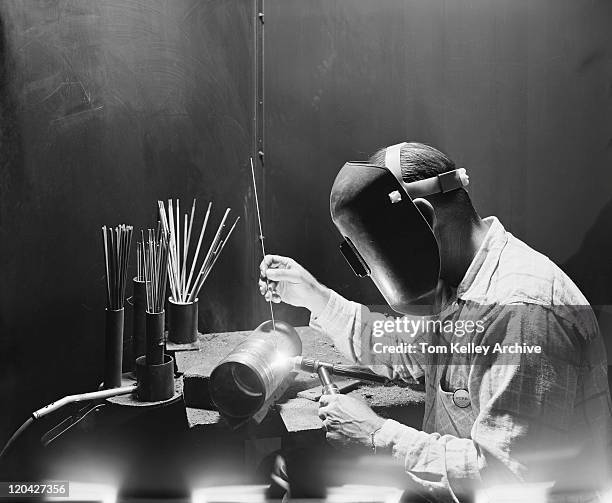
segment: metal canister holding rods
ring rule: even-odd
[[[145,315],[145,356],[141,356],[136,359],[136,373],[138,385],[138,399],[142,401],[162,401],[172,398],[174,391],[173,358],[165,353],[164,328],[164,306],[167,277],[168,253],[168,236],[163,232],[156,233],[153,229],[148,229],[148,240],[145,240],[144,231],[141,235],[143,245],[141,249],[144,268],[145,284],[147,307]]]
[[[133,227],[122,224],[114,228],[102,227],[102,232],[104,249],[106,290],[107,298],[105,318],[105,344],[104,387],[108,389],[121,386],[122,380],[124,313],[125,288]]]

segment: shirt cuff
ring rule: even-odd
[[[409,427],[391,419],[387,419],[383,424],[382,428],[375,434],[375,443],[377,448],[384,449],[391,449],[398,444],[401,440],[403,444],[411,444],[409,437],[412,436],[417,436],[419,432],[413,428]],[[395,449],[392,454],[396,454]],[[406,453],[400,453],[403,455]]]
[[[332,289],[327,303],[323,310],[316,317],[311,314],[309,325],[311,327],[324,332],[332,332],[337,328],[336,326],[344,314],[349,311],[351,303],[334,291]],[[345,329],[347,327],[340,327]]]

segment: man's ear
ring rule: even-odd
[[[421,198],[417,198],[413,200],[413,202],[417,208],[425,218],[432,230],[433,230],[436,221],[435,212],[433,207],[430,202],[425,199]]]

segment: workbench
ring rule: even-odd
[[[423,414],[424,394],[423,386],[417,385],[383,385],[360,384],[358,388],[349,393],[363,398],[378,413],[384,417],[389,417],[420,429]],[[204,394],[208,377],[216,364],[249,335],[250,330],[224,333],[200,334],[194,351],[175,352],[178,369],[184,374],[184,380],[194,382],[200,380],[201,389]],[[320,431],[322,427],[317,411],[319,406],[316,401],[296,396],[298,392],[321,385],[317,375],[299,372],[295,377],[292,383],[279,401],[270,410],[262,424],[271,421],[278,414],[287,434],[309,431]],[[297,331],[302,341],[303,348],[302,355],[336,364],[352,364],[347,358],[341,354],[327,335],[310,327],[297,327]],[[190,428],[212,428],[224,430],[231,430],[217,411],[204,403],[204,408],[190,407],[189,390],[186,388],[186,413]]]
[[[297,453],[303,470],[315,473],[318,459],[333,456],[325,439],[325,432],[318,416],[318,401],[298,396],[316,387],[321,390],[318,375],[299,372],[281,398],[271,406],[260,424],[253,420],[234,428],[213,408],[208,395],[208,377],[216,365],[241,342],[250,335],[251,330],[225,333],[200,334],[190,351],[175,351],[178,371],[183,374],[183,385],[187,426],[186,441],[188,445],[190,473],[187,477],[206,485],[261,483],[269,482],[270,464],[279,450],[286,455]],[[348,394],[363,398],[380,415],[420,429],[424,411],[424,387],[415,381],[415,385],[393,384],[384,386],[361,383]],[[302,341],[302,355],[335,364],[353,364],[336,347],[328,336],[310,327],[297,327],[297,331]],[[358,471],[354,471],[355,478],[364,479]],[[341,379],[334,377],[335,382],[341,386]],[[204,483],[200,479],[203,473],[207,474]]]
[[[187,407],[180,393],[189,390],[185,383],[196,380],[195,389],[207,390],[207,376],[222,358],[249,335],[250,331],[200,335],[196,344],[172,350],[182,377],[176,380],[176,398],[155,405],[138,402],[128,396],[110,400],[97,407],[65,435],[61,429],[51,449],[45,449],[33,471],[37,476],[60,480],[62,476],[88,480],[104,462],[110,467],[122,466],[122,491],[160,490],[179,491],[185,488],[269,483],[275,452],[298,453],[306,472],[315,472],[321,458],[330,459],[329,449],[318,413],[318,402],[297,396],[298,392],[320,385],[317,375],[298,373],[291,385],[259,424],[252,420],[238,428],[233,428],[211,407],[205,408]],[[363,384],[350,393],[362,397],[381,415],[420,428],[423,414],[424,391],[417,386],[384,386]],[[303,355],[334,363],[350,364],[326,335],[307,327],[301,327],[297,329],[303,344]],[[351,471],[363,484],[366,477],[351,465]],[[64,416],[45,422],[48,429],[56,425]],[[307,464],[316,461],[316,467]]]

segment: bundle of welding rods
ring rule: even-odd
[[[141,241],[137,241],[136,246],[136,261],[137,265],[136,278],[135,276],[136,281],[145,282],[144,257],[144,243]]]
[[[137,243],[137,267],[141,266],[145,283],[146,295],[147,311],[152,314],[161,313],[164,309],[167,280],[168,256],[168,235],[158,227],[157,231],[150,229],[147,230],[147,237],[146,241],[144,231],[141,231],[141,242]]]
[[[214,266],[240,218],[237,217],[228,232],[224,235],[226,223],[231,209],[227,208],[208,250],[199,268],[196,268],[203,238],[211,214],[212,203],[209,203],[203,222],[195,250],[189,266],[189,249],[191,242],[196,203],[194,198],[191,209],[191,214],[184,213],[182,238],[181,234],[180,201],[176,199],[174,205],[171,198],[168,202],[167,212],[163,201],[158,201],[160,219],[162,232],[168,235],[169,258],[168,263],[168,274],[173,301],[179,303],[190,303],[196,300],[201,289]],[[193,275],[197,269],[197,275]]]
[[[119,310],[124,307],[124,303],[127,273],[133,227],[131,226],[122,224],[114,228],[102,227],[104,249],[106,280],[107,302],[107,309],[112,310]]]

